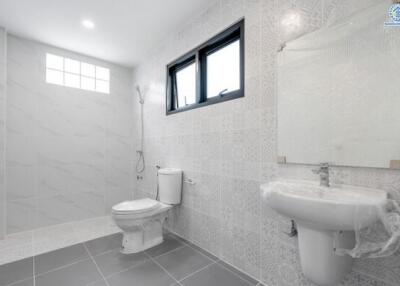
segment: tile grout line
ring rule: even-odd
[[[33,270],[33,286],[37,285],[36,284],[36,280],[35,269],[35,255],[32,256],[32,260],[33,268],[32,266]]]
[[[29,278],[25,278],[21,280],[15,281],[10,284],[3,285],[6,286],[12,286],[20,283],[23,282],[27,281],[31,279],[34,279],[34,277],[27,277]]]
[[[151,261],[157,265],[169,276],[171,276],[169,277],[173,279],[173,281],[174,281],[180,285],[179,281],[172,276],[172,274],[171,274],[158,262],[149,255],[146,252],[145,255],[149,257]]]
[[[90,257],[84,259],[80,259],[78,260],[67,264],[50,270],[48,271],[43,272],[37,275],[34,275],[34,277],[38,276],[42,276],[48,274],[52,272],[57,271],[62,269],[84,261],[90,260]]]
[[[217,264],[220,265],[220,266],[233,274],[243,281],[249,284],[249,285],[253,285],[252,283],[239,275],[239,274],[235,272],[223,265],[219,263]],[[226,262],[227,261],[220,260],[223,262],[227,264],[232,267],[238,271],[239,271],[248,276],[246,273],[238,269],[232,265]],[[260,284],[260,280],[256,279],[253,280],[255,280],[257,284],[254,284],[254,285],[256,286],[259,284]],[[251,276],[248,277],[252,278]]]
[[[225,266],[217,262],[221,261],[227,264],[237,270],[250,277],[251,279],[252,277],[247,274],[241,270],[236,268],[236,267],[225,261],[214,255],[210,253],[212,255],[216,257],[218,259],[214,261],[216,263],[239,278],[247,283],[251,285],[252,283],[249,281],[248,281],[242,277],[241,276]],[[185,240],[175,233],[171,231],[169,231],[178,237],[181,241],[190,247],[194,250],[203,255],[204,256],[208,257],[207,256],[197,249],[191,246],[190,243],[197,246],[198,247],[205,251],[204,249],[196,245],[195,243]],[[261,280],[253,278],[256,282],[258,283],[254,285],[256,286],[261,283]],[[207,257],[210,259],[212,258]]]
[[[112,277],[116,275],[127,271],[142,265],[143,264],[148,261],[150,260],[148,259],[145,260],[140,262],[138,262],[138,263],[131,266],[122,270],[118,271],[114,273],[108,274],[110,275],[105,276],[106,279]]]
[[[218,263],[215,261],[212,262],[205,266],[187,275],[179,280],[179,282],[180,282],[194,275],[199,272],[200,272],[205,269],[212,266],[213,265]]]
[[[174,249],[168,251],[159,255],[153,257],[152,255],[153,258],[158,258],[175,251],[176,250],[180,249],[187,246],[188,245],[184,244]],[[150,256],[152,256],[148,253],[147,253],[146,249],[145,251],[142,252],[145,253],[149,255]]]
[[[143,264],[148,261],[152,261],[154,260],[149,258],[152,258],[149,254],[144,251],[142,253],[148,258],[144,261],[138,263],[122,270],[110,274],[104,277],[107,278],[112,277],[116,275],[129,270],[137,267]],[[175,249],[171,250],[166,253],[153,257],[156,258],[157,258],[165,254],[170,253],[176,250],[184,247],[188,245],[185,244]],[[116,248],[109,251],[107,251],[103,253],[102,254],[110,252],[115,250],[119,248]],[[156,264],[158,263],[156,262],[155,262]],[[99,255],[101,255],[100,253]],[[98,256],[97,254],[96,256]]]
[[[179,240],[183,245],[159,255],[152,258],[148,253],[144,251],[143,253],[166,272],[178,285],[181,285],[180,281],[214,264],[218,264],[219,265],[233,274],[245,282],[251,284],[251,283],[230,269],[218,263],[220,261],[224,261],[209,253],[213,256],[217,258],[217,261],[201,252],[202,248],[193,243],[188,241],[173,233],[176,237],[173,239]],[[161,265],[154,259],[165,255],[183,248],[184,247],[188,247],[203,256],[209,259],[212,262],[200,269],[186,276],[178,281]],[[36,276],[41,276],[49,273],[55,271],[62,269],[80,262],[89,260],[93,261],[97,269],[107,285],[109,286],[108,282],[106,281],[106,277],[110,277],[122,272],[126,271],[140,265],[145,262],[137,264],[133,266],[107,276],[104,276],[94,259],[94,257],[90,252],[85,243],[81,243],[87,252],[89,257],[87,258],[81,259],[73,262],[51,270],[41,273]],[[23,281],[33,278],[34,282],[36,277],[34,269],[34,257],[32,257],[33,261],[33,277],[14,282],[6,286],[11,286]],[[98,256],[117,250],[119,248],[114,248],[109,250],[102,252],[94,256]],[[262,283],[258,280],[255,280],[259,283],[255,285]],[[198,247],[200,249],[196,249],[194,246]]]
[[[216,260],[213,259],[203,253],[191,245],[195,245],[195,244],[190,242],[190,241],[185,240],[174,233],[172,233],[178,237],[178,241],[179,240],[187,246],[194,250],[195,251],[206,257],[211,260],[216,262],[220,260],[218,257],[207,251],[201,248],[203,250],[213,256],[217,258]],[[197,244],[196,246],[198,247]]]
[[[40,276],[68,267],[77,263],[89,260],[91,260],[91,255],[89,251],[84,243],[79,243],[82,244],[85,249],[88,253],[88,257],[77,260],[59,267],[43,272],[37,275],[35,275],[35,271],[33,271],[33,277]],[[115,249],[108,250],[100,253],[94,256],[98,256],[109,253],[118,249],[119,248],[113,248]],[[46,254],[55,251],[59,250],[59,249],[44,253],[41,254]],[[24,281],[28,279],[24,279],[20,281]],[[31,257],[34,259],[34,256]],[[59,248],[62,249],[64,248]],[[17,282],[12,282],[15,283]]]
[[[16,235],[29,235],[30,239],[29,238],[30,242],[23,243],[21,244],[11,245],[5,248],[0,249],[0,252],[6,251],[23,246],[30,246],[32,251],[30,255],[26,256],[24,255],[21,257],[13,258],[2,263],[0,263],[0,266],[3,265],[14,262],[24,259],[36,256],[50,252],[77,244],[104,237],[104,236],[113,235],[120,232],[120,230],[113,231],[109,233],[96,234],[92,237],[88,237],[81,239],[76,236],[74,237],[78,240],[73,243],[68,243],[62,247],[58,247],[44,250],[45,251],[35,251],[35,236],[34,231],[41,231],[50,230],[53,228],[62,227],[70,225],[75,229],[75,226],[80,223],[88,222],[101,219],[105,219],[111,217],[106,215],[107,216],[102,216],[80,220],[78,220],[40,227],[35,229],[29,230],[20,231],[10,234],[5,237]]]
[[[89,256],[92,262],[94,263],[97,270],[101,276],[103,280],[107,286],[110,286],[108,282],[102,272],[92,255],[86,245],[83,242],[83,245]],[[90,283],[89,284],[90,286]]]

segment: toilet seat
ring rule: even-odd
[[[112,213],[115,214],[120,215],[124,215],[141,214],[151,212],[156,209],[160,208],[160,202],[158,201],[147,198],[143,199],[129,201],[125,201],[116,205],[112,207]]]

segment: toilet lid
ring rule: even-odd
[[[159,207],[159,205],[160,205],[158,201],[147,198],[143,199],[129,201],[125,201],[114,206],[113,205],[112,212],[115,213],[141,213],[153,210]]]

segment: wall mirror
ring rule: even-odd
[[[378,4],[331,25],[287,43],[285,48],[278,55],[278,155],[289,163],[316,164],[323,162],[329,162],[333,165],[400,169],[400,27],[385,26],[391,1],[384,1]]]

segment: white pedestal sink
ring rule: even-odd
[[[380,190],[345,185],[326,187],[320,186],[318,182],[297,180],[285,180],[272,182],[261,186],[269,205],[279,213],[297,222],[301,265],[304,275],[316,284],[329,286],[338,284],[351,269],[353,260],[350,256],[339,256],[334,253],[334,234],[340,235],[336,247],[351,249],[354,245],[354,234],[355,226],[367,227],[378,219],[378,210],[386,204],[387,193]]]

